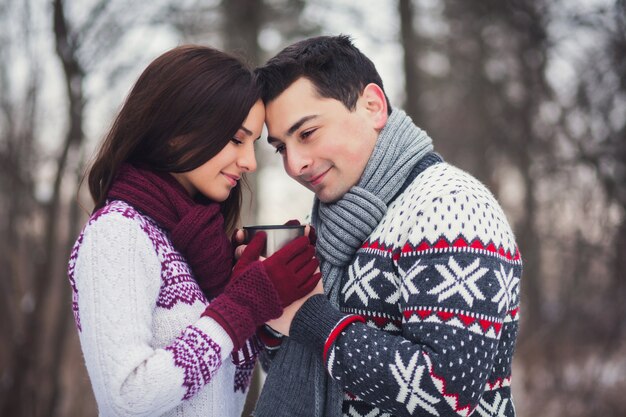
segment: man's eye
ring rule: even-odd
[[[302,139],[306,139],[307,138],[312,134],[314,133],[316,129],[310,129],[312,130],[303,131],[300,136],[301,136]]]

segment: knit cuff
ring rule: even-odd
[[[234,345],[234,351],[239,350],[250,336],[254,334],[255,324],[250,316],[250,312],[233,302],[224,293],[215,299],[206,309],[202,315],[213,318],[229,335]]]
[[[270,327],[266,325],[262,325],[257,328],[256,335],[262,347],[268,350],[272,351],[278,349],[281,345],[284,337],[281,333],[277,332]]]
[[[329,350],[343,329],[352,323],[357,322],[366,322],[363,317],[355,315],[345,315],[335,308],[324,295],[319,294],[311,297],[307,300],[296,314],[292,322],[290,329],[290,338],[300,343],[305,346],[309,346],[323,357],[324,363]]]
[[[236,276],[232,277],[230,282],[222,294],[215,298],[206,309],[203,315],[210,316],[219,323],[226,330],[233,341],[236,350],[240,348],[248,338],[254,334],[258,326],[271,319],[277,318],[281,315],[283,310],[280,304],[280,299],[261,262],[257,261],[251,264]]]

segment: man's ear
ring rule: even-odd
[[[366,110],[371,117],[374,123],[374,127],[378,132],[384,127],[388,118],[387,108],[388,110],[387,102],[385,95],[381,87],[374,83],[369,83],[364,89],[361,98]]]

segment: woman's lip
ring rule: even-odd
[[[224,173],[222,173],[228,180],[231,184],[232,186],[236,186],[239,179],[239,177],[230,174]]]

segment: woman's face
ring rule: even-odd
[[[206,197],[217,202],[222,202],[227,199],[231,191],[237,184],[243,173],[255,171],[257,167],[254,150],[254,145],[261,135],[265,114],[265,107],[260,99],[254,104],[244,122],[230,142],[217,154],[202,165],[188,172],[172,174],[183,186],[192,197],[199,192]]]

